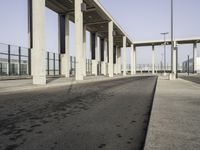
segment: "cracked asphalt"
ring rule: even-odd
[[[157,78],[152,76],[148,77],[134,77],[89,83],[40,89],[29,91],[25,91],[7,94],[0,94],[0,150],[102,150],[142,150],[144,145],[153,99]]]

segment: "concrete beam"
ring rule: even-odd
[[[32,21],[33,33],[33,47],[31,57],[32,55],[32,70],[33,80],[33,84],[39,84],[41,85],[46,84],[46,60],[45,41],[45,32],[44,28],[45,20],[45,0],[33,0],[32,3],[32,15],[33,23]]]

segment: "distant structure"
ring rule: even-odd
[[[188,60],[185,60],[182,64],[182,68],[183,72],[188,72]],[[200,57],[197,57],[196,60],[196,73],[200,73]],[[189,58],[189,72],[193,73],[193,69],[194,67],[193,63],[194,61],[192,57],[190,60]]]

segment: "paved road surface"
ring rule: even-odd
[[[148,121],[154,93],[154,87],[156,83],[156,77],[131,77],[133,78],[120,79],[109,81],[103,81],[96,83],[92,83],[58,87],[60,88],[50,88],[42,90],[38,90],[8,94],[0,94],[0,150],[102,150],[138,150],[143,149]]]

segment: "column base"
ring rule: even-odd
[[[69,68],[68,70],[69,66],[68,68],[68,62],[69,58],[68,58],[67,54],[61,54],[61,74],[67,78],[69,77]]]
[[[109,77],[114,77],[113,68],[114,68],[113,64],[108,64],[108,68],[109,72],[108,70]]]
[[[114,70],[114,74],[118,74],[117,71],[117,64],[114,64],[113,69]]]
[[[46,85],[46,76],[41,76],[33,75],[33,84],[36,85]]]
[[[176,80],[176,74],[174,73],[170,73],[169,76],[169,80]]]
[[[97,76],[97,60],[92,60],[92,74],[96,76]]]
[[[106,63],[105,62],[101,62],[101,73],[104,75],[106,75]]]

